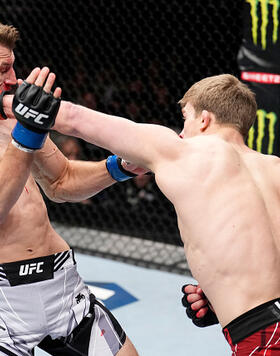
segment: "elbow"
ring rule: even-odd
[[[62,199],[58,196],[57,196],[54,194],[45,193],[47,197],[50,201],[52,201],[56,203],[64,203],[67,201]]]
[[[70,192],[68,183],[67,183],[69,178],[68,171],[68,167],[61,176],[55,181],[44,187],[44,192],[48,199],[56,203],[62,203],[69,202],[72,201],[68,199]]]
[[[62,190],[60,189],[59,188],[59,184],[53,184],[49,186],[48,189],[43,189],[45,194],[48,199],[56,203],[63,203],[67,201],[64,199],[63,198]]]
[[[58,179],[52,182],[48,181],[41,182],[37,180],[37,181],[42,189],[46,197],[50,200],[57,203],[62,203],[66,201],[62,198],[62,192],[60,180],[61,180],[61,176],[60,179]]]

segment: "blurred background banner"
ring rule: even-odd
[[[257,118],[255,125],[250,131],[248,139],[248,145],[252,148],[264,153],[280,155],[280,135],[279,118],[280,92],[279,88],[280,82],[280,44],[279,21],[279,14],[280,0],[246,0],[244,3],[244,9],[243,13],[244,25],[243,38],[238,57],[238,62],[241,73],[241,78],[256,94],[257,101],[258,105]]]
[[[17,26],[21,33],[21,39],[16,49],[16,69],[18,76],[24,78],[33,67],[47,65],[57,74],[57,84],[63,87],[63,98],[108,113],[126,117],[137,122],[165,124],[179,133],[182,128],[181,112],[177,103],[192,84],[206,76],[229,73],[239,76],[240,72],[257,72],[278,73],[278,50],[279,42],[278,9],[279,1],[211,0],[127,0],[123,1],[111,0],[55,0],[1,0],[0,22]],[[143,266],[157,268],[179,273],[186,273],[187,267],[173,207],[155,185],[154,177],[150,175],[117,184],[94,197],[80,203],[53,204],[46,199],[51,220],[55,227],[72,246],[91,254],[121,260]],[[278,85],[273,83],[260,83],[247,78],[246,82],[257,92],[259,105],[258,120],[249,138],[249,146],[271,153],[278,153],[279,147],[278,130]],[[72,159],[100,160],[108,156],[109,152],[80,140],[52,134],[52,138],[65,154]]]

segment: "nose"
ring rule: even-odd
[[[11,90],[11,86],[15,85],[17,84],[17,80],[15,72],[13,68],[11,68],[6,74],[4,79],[3,81],[3,85],[2,90],[6,90],[7,91]]]

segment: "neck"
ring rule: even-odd
[[[245,143],[242,134],[234,128],[228,126],[212,125],[214,126],[210,128],[202,133],[204,135],[215,135],[226,141],[230,143],[237,144],[241,146],[245,145]]]

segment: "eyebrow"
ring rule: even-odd
[[[15,59],[14,55],[12,55],[8,58],[2,58],[2,62],[1,59],[0,57],[0,65],[9,66],[14,64]]]

